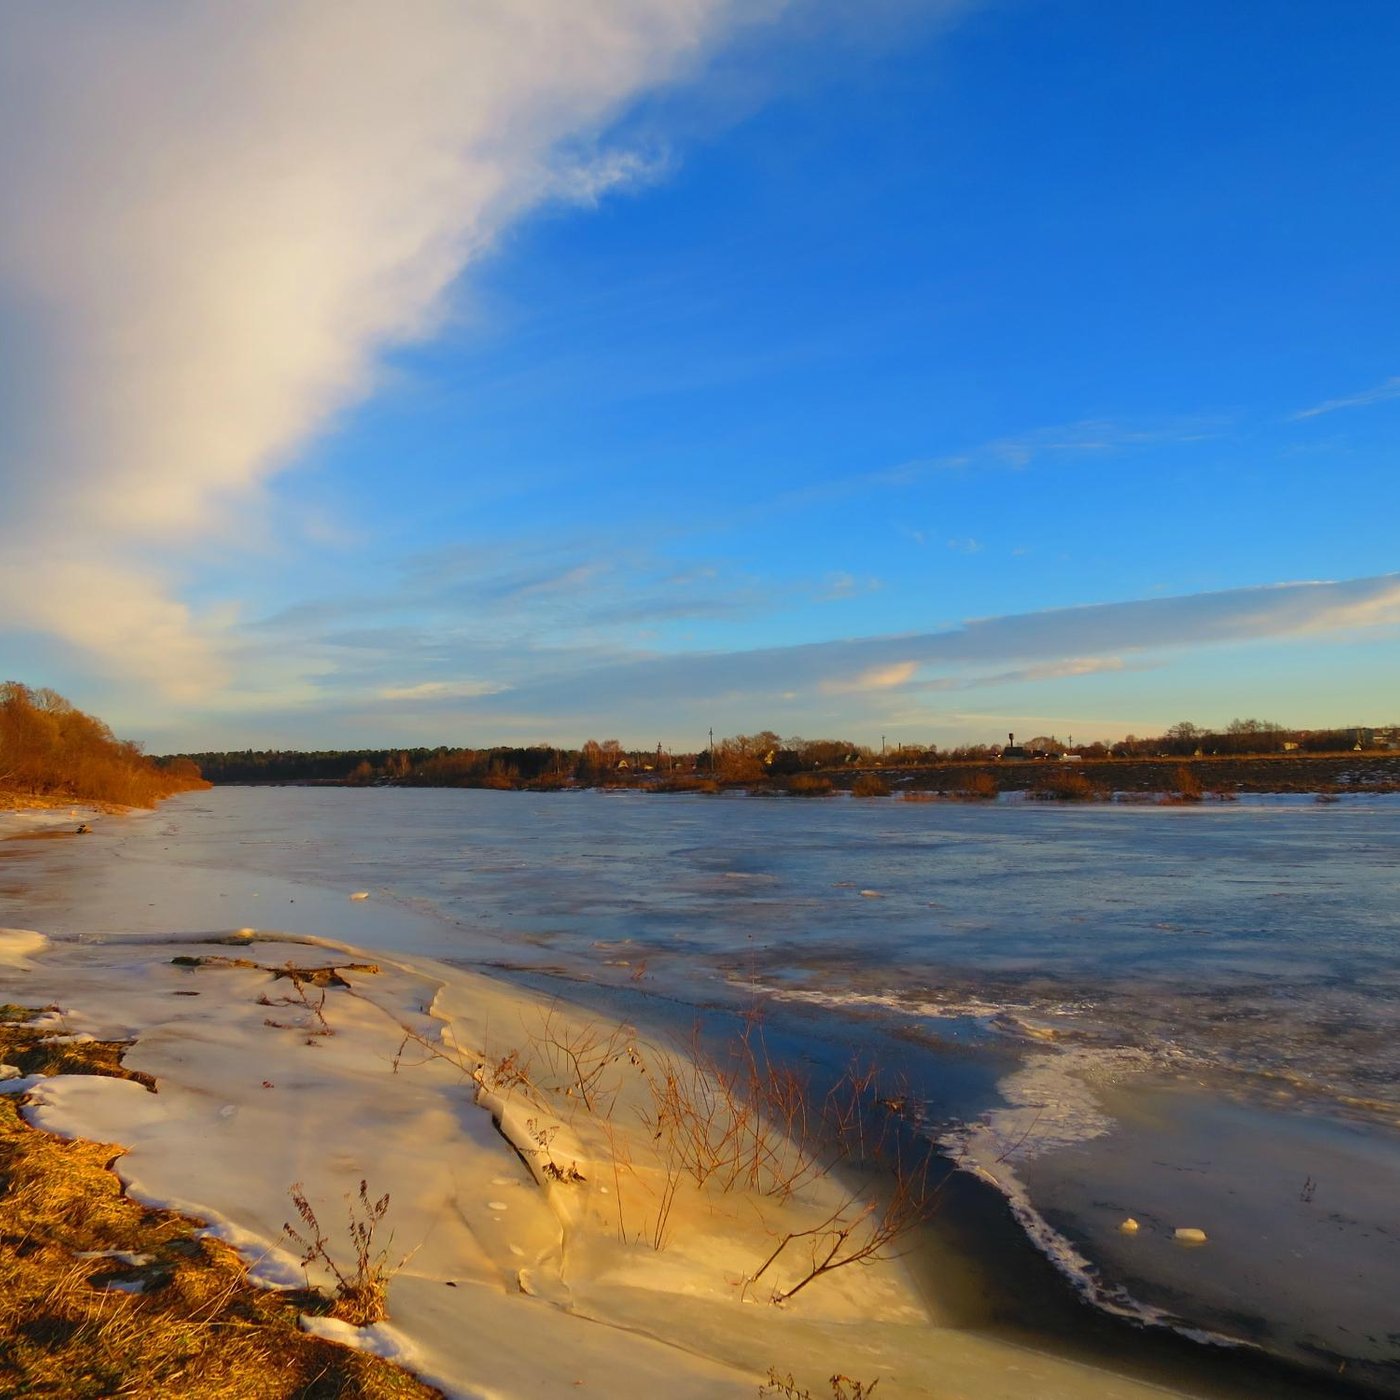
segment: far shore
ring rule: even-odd
[[[214,786],[396,787],[438,786],[545,792],[597,789],[663,794],[745,792],[763,795],[817,797],[847,793],[874,799],[884,796],[920,800],[978,801],[1009,793],[1045,797],[1049,800],[1078,800],[1056,790],[1057,778],[1080,777],[1090,790],[1080,800],[1179,799],[1183,770],[1196,781],[1203,801],[1244,795],[1301,794],[1325,797],[1400,792],[1400,754],[1391,750],[1337,754],[1297,754],[1179,757],[955,762],[917,766],[900,764],[897,754],[883,764],[821,769],[810,773],[730,783],[709,779],[703,771],[619,771],[592,785],[568,780],[435,784],[416,779],[380,778],[365,783],[348,778],[286,778],[215,780]],[[861,793],[862,778],[872,789]],[[876,783],[889,791],[873,790]]]

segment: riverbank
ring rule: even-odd
[[[875,1248],[889,1199],[865,1198],[842,1171],[801,1169],[795,1142],[764,1137],[758,1174],[723,1185],[721,1168],[695,1170],[709,1130],[690,1123],[679,1142],[658,1104],[711,1102],[693,1063],[554,1003],[456,969],[277,935],[66,944],[8,930],[0,940],[0,985],[7,1002],[45,1005],[48,1037],[125,1042],[124,1066],[152,1082],[71,1074],[12,1077],[7,1088],[25,1094],[24,1115],[36,1129],[126,1147],[113,1167],[133,1199],[199,1219],[244,1256],[256,1281],[273,1288],[304,1288],[308,1278],[341,1302],[356,1272],[353,1232],[387,1196],[365,1254],[387,1277],[386,1319],[303,1317],[305,1329],[392,1359],[450,1395],[604,1394],[753,1395],[773,1370],[816,1392],[838,1372],[910,1398],[961,1393],[981,1399],[1160,1396],[1161,1389],[953,1328],[892,1249]],[[319,1247],[308,1261],[285,1229],[288,1222]]]
[[[79,825],[101,815],[123,815],[131,809],[112,804],[41,795],[37,796],[0,789],[0,839],[35,831],[61,830]]]
[[[905,764],[896,753],[879,762],[720,781],[700,770],[632,769],[612,771],[590,784],[559,773],[530,779],[493,772],[478,779],[435,780],[428,776],[225,778],[216,773],[214,786],[364,787],[474,789],[560,793],[594,790],[671,795],[740,793],[811,798],[842,794],[874,799],[896,797],[989,800],[1003,794],[1025,794],[1063,800],[1180,800],[1185,781],[1189,800],[1268,794],[1307,794],[1332,799],[1343,796],[1400,792],[1400,753],[1389,750],[1339,754],[1294,753],[1187,757],[959,761]]]

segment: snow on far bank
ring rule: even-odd
[[[0,839],[76,831],[79,826],[91,823],[103,814],[100,808],[83,804],[64,804],[60,806],[42,806],[9,808],[0,803]]]
[[[0,999],[57,1008],[66,1034],[135,1040],[125,1063],[155,1078],[155,1094],[131,1080],[61,1075],[29,1086],[26,1114],[38,1128],[128,1146],[115,1168],[135,1198],[198,1216],[238,1247],[267,1286],[301,1284],[304,1272],[284,1224],[307,1230],[288,1193],[300,1188],[343,1271],[350,1268],[347,1202],[389,1195],[379,1240],[399,1269],[388,1286],[388,1321],[364,1329],[309,1321],[338,1340],[395,1357],[453,1396],[504,1397],[589,1393],[683,1397],[752,1396],[771,1366],[818,1390],[838,1371],[906,1396],[1128,1400],[1162,1391],[941,1326],[898,1260],[837,1269],[779,1307],[771,1298],[803,1277],[818,1234],[792,1245],[756,1280],[783,1236],[861,1212],[832,1175],[817,1175],[784,1201],[749,1190],[700,1188],[657,1147],[647,1078],[669,1067],[688,1083],[691,1072],[617,1028],[486,978],[421,960],[378,958],[323,941],[233,934],[224,940],[37,942],[38,935],[0,930]],[[275,975],[290,959],[301,968],[339,968],[315,980]]]
[[[48,939],[42,934],[29,930],[0,928],[0,968],[26,969],[30,966],[29,960],[48,946]]]

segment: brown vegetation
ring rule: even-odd
[[[792,1372],[782,1373],[775,1367],[770,1367],[767,1382],[759,1386],[758,1397],[779,1397],[783,1400],[817,1400],[812,1391],[798,1384]],[[872,1395],[879,1383],[878,1379],[867,1384],[844,1374],[839,1373],[828,1377],[832,1400],[864,1400]]]
[[[1203,797],[1203,789],[1199,776],[1188,764],[1181,764],[1176,768],[1174,776],[1175,791],[1170,800],[1182,803],[1199,802]]]
[[[999,785],[996,779],[991,773],[984,771],[975,771],[966,775],[956,790],[956,796],[969,800],[995,800],[999,793]]]
[[[311,1336],[298,1328],[299,1315],[327,1311],[328,1301],[313,1292],[279,1292],[253,1286],[236,1251],[220,1241],[202,1236],[200,1222],[173,1212],[145,1208],[125,1197],[110,1167],[122,1148],[62,1139],[27,1126],[13,1096],[0,1096],[0,1328],[0,1394],[62,1396],[83,1400],[118,1395],[178,1394],[196,1400],[326,1400],[351,1394],[374,1400],[428,1400],[440,1394],[382,1360]],[[77,1043],[66,1046],[62,1073],[87,1072],[135,1078],[121,1066],[119,1044]],[[0,1026],[0,1060],[27,1067],[53,1048],[38,1045],[42,1033],[15,1024]],[[12,1023],[34,1013],[4,1006],[1,1019]]]
[[[729,786],[813,794],[823,789],[805,781],[815,777],[847,790],[865,774],[967,798],[991,799],[999,792],[1030,789],[1045,765],[1065,760],[1090,768],[1114,791],[1169,791],[1171,770],[1181,764],[1242,764],[1243,781],[1210,780],[1213,793],[1235,786],[1254,791],[1315,790],[1315,781],[1374,783],[1373,770],[1389,791],[1400,786],[1400,726],[1323,731],[1285,730],[1267,721],[1240,718],[1218,733],[1184,722],[1155,737],[1128,736],[1113,743],[1068,744],[1049,734],[1025,740],[1026,761],[1004,763],[1002,746],[976,743],[946,750],[903,743],[877,749],[838,739],[783,738],[771,730],[730,736],[692,753],[624,748],[617,739],[589,740],[577,751],[550,746],[301,752],[245,751],[193,755],[206,775],[220,783],[297,782],[517,788],[540,790],[586,786],[664,791],[710,791]]]
[[[1034,784],[1027,793],[1028,797],[1040,800],[1073,801],[1094,801],[1107,800],[1110,795],[1107,789],[1092,781],[1081,770],[1058,767],[1040,771]]]
[[[630,1028],[575,1021],[551,1007],[525,1050],[474,1063],[455,1046],[440,1044],[407,1027],[393,1064],[403,1064],[410,1046],[452,1064],[487,1093],[518,1092],[542,1112],[525,1120],[526,1141],[510,1138],[541,1186],[583,1182],[578,1165],[554,1150],[561,1096],[574,1108],[587,1109],[607,1143],[619,1240],[663,1251],[671,1236],[674,1209],[682,1191],[752,1192],[785,1202],[802,1188],[841,1169],[866,1174],[874,1200],[848,1195],[817,1225],[785,1234],[748,1276],[746,1287],[771,1276],[773,1304],[781,1304],[833,1270],[892,1258],[935,1211],[943,1182],[930,1183],[928,1154],[915,1153],[912,1163],[901,1148],[901,1129],[910,1112],[907,1092],[882,1093],[875,1070],[853,1066],[820,1094],[803,1075],[775,1060],[768,1051],[757,1007],[721,1059],[708,1053],[697,1027],[687,1050],[678,1054],[638,1045]],[[641,1077],[646,1101],[634,1108],[657,1157],[652,1168],[637,1162],[613,1119],[627,1073]]]
[[[719,784],[713,779],[690,774],[665,775],[651,785],[649,790],[659,792],[692,792],[715,793],[719,791]]]
[[[354,1268],[342,1268],[330,1249],[330,1242],[301,1183],[295,1183],[288,1192],[301,1223],[300,1229],[290,1223],[283,1225],[287,1237],[301,1249],[301,1265],[318,1264],[335,1278],[334,1316],[357,1327],[387,1319],[387,1285],[399,1266],[391,1265],[389,1250],[393,1235],[381,1246],[375,1239],[389,1209],[389,1193],[371,1201],[366,1179],[360,1179],[358,1201],[348,1200],[348,1239],[355,1256]]]
[[[117,739],[103,722],[79,710],[50,689],[33,690],[14,682],[0,683],[0,791],[30,796],[106,802],[128,806],[149,806],[178,791],[206,786],[195,763],[181,757],[159,763],[144,755],[138,745]]]
[[[855,779],[851,790],[853,795],[858,798],[887,797],[891,794],[890,784],[879,773],[863,772]]]

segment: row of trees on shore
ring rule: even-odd
[[[51,689],[32,689],[16,682],[0,682],[0,791],[26,796],[101,801],[127,806],[149,806],[175,792],[205,785],[197,765],[187,758],[151,759],[134,743],[118,739],[103,721],[81,711]]]
[[[313,782],[503,788],[552,788],[640,783],[678,789],[770,783],[798,791],[830,790],[824,775],[871,774],[881,769],[913,770],[994,763],[1012,751],[993,744],[940,749],[935,745],[862,745],[842,739],[784,738],[771,729],[726,737],[691,752],[626,749],[617,739],[589,740],[577,750],[549,745],[305,751],[249,750],[148,757],[138,744],[118,739],[102,721],[80,710],[54,691],[8,682],[0,684],[0,792],[149,806],[171,793],[212,783]],[[1077,745],[1052,735],[1039,735],[1016,746],[1016,756],[1110,760],[1342,753],[1362,749],[1400,749],[1400,729],[1359,728],[1293,731],[1269,721],[1239,718],[1220,731],[1181,721],[1159,736]]]
[[[578,750],[542,744],[528,747],[447,747],[306,752],[271,750],[186,754],[213,783],[314,782],[506,788],[551,788],[639,782],[660,786],[738,785],[776,780],[791,781],[813,774],[886,768],[906,770],[999,761],[1004,749],[999,745],[972,745],[940,750],[937,746],[886,745],[877,748],[839,739],[808,740],[765,731],[723,738],[694,752],[626,749],[617,739],[589,740]],[[1184,722],[1153,738],[1127,737],[1114,743],[1073,744],[1045,734],[1016,747],[1045,758],[1073,756],[1082,760],[1145,759],[1340,752],[1389,743],[1392,731],[1356,730],[1288,731],[1268,721],[1236,720],[1224,731],[1212,731]]]

